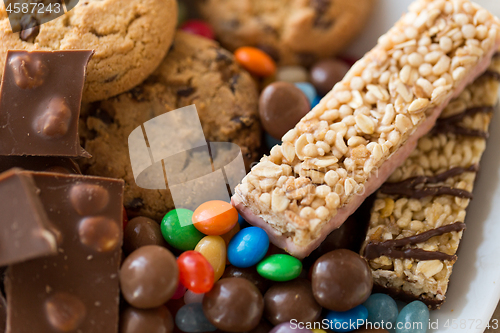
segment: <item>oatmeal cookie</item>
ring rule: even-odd
[[[83,0],[73,9],[60,17],[31,30],[26,30],[20,33],[13,33],[9,21],[4,4],[0,2],[0,79],[4,66],[8,49],[41,50],[93,49],[95,53],[87,68],[87,76],[83,99],[90,102],[108,98],[128,90],[139,84],[151,74],[164,57],[172,42],[177,18],[177,0],[130,0],[126,1],[114,0]]]
[[[282,64],[286,65],[293,64],[312,65],[316,60],[333,56],[343,49],[361,30],[376,0],[358,0],[354,1],[336,0],[242,0],[238,1],[226,0],[206,0],[199,2],[199,12],[212,25],[221,44],[231,50],[244,46],[256,46],[262,48]]]
[[[128,150],[128,137],[133,130],[145,122],[163,113],[193,104],[196,105],[206,140],[216,142],[233,142],[240,147],[247,166],[258,157],[257,151],[260,145],[261,132],[258,116],[258,94],[256,86],[250,75],[241,69],[234,60],[231,53],[219,47],[215,42],[196,36],[178,32],[175,37],[172,48],[158,69],[141,85],[125,93],[105,101],[83,105],[80,132],[83,146],[94,156],[90,159],[80,161],[83,173],[124,179],[126,183],[124,199],[125,206],[130,216],[145,216],[159,220],[174,206],[169,190],[149,190],[138,187],[134,180]],[[199,193],[204,193],[203,189],[199,189]]]

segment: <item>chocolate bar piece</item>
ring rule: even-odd
[[[0,156],[0,172],[3,172],[15,167],[18,167],[26,170],[35,171],[55,172],[69,174],[81,174],[79,166],[71,158],[61,157],[28,156]]]
[[[117,332],[118,326],[119,285],[118,273],[120,262],[122,239],[123,181],[104,178],[33,172],[32,176],[40,190],[40,198],[51,221],[60,233],[60,241],[58,245],[58,255],[35,259],[27,262],[10,266],[7,272],[5,284],[8,306],[7,333],[58,332]]]
[[[455,1],[417,0],[388,33],[379,38],[378,45],[355,64],[343,79],[291,130],[282,137],[283,144],[273,147],[269,156],[265,156],[242,181],[232,199],[234,205],[249,223],[264,228],[273,243],[299,258],[309,255],[326,237],[331,231],[339,227],[391,174],[412,152],[418,140],[430,130],[446,105],[487,68],[494,53],[500,44],[500,21],[481,7],[467,0]]]
[[[485,148],[488,128],[498,96],[499,79],[489,74],[481,77],[465,89],[463,93],[446,108],[433,131],[419,140],[416,150],[409,157],[392,175],[376,194],[376,199],[372,208],[369,227],[362,253],[367,259],[372,270],[375,290],[389,293],[405,300],[421,300],[431,308],[439,308],[444,301],[453,266],[457,259],[457,250],[466,225],[464,221],[467,207],[472,197],[472,190],[481,157]],[[496,58],[490,67],[489,72],[500,73],[500,61]]]
[[[12,51],[8,51],[0,94],[0,155],[11,156],[31,155],[36,156],[64,156],[68,157],[89,156],[80,146],[78,134],[78,123],[82,93],[85,79],[85,68],[94,51]]]
[[[56,237],[52,230],[51,225],[37,193],[38,190],[31,176],[22,172],[20,169],[13,169],[4,173],[0,174],[0,209],[1,213],[0,218],[0,266],[3,266],[20,262],[37,257],[45,256],[56,253]]]

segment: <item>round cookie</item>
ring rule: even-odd
[[[222,45],[230,50],[243,46],[256,46],[267,52],[283,65],[301,64],[307,66],[322,58],[332,57],[340,51],[359,33],[367,19],[375,0],[244,0],[205,0],[199,2],[199,10],[201,14],[213,27],[218,39]]]
[[[49,51],[54,50],[91,49],[96,51],[87,67],[87,76],[83,96],[84,101],[89,102],[108,98],[128,90],[139,84],[151,74],[163,59],[173,40],[177,18],[177,0],[81,0],[76,7],[64,15],[42,25],[31,34],[13,33],[11,29],[5,6],[0,2],[0,77],[1,79],[8,49],[41,50]]]
[[[129,217],[144,216],[152,218],[159,222],[164,215],[174,206],[169,190],[150,190],[141,188],[136,185],[132,171],[128,148],[128,137],[133,130],[145,122],[163,113],[193,104],[196,105],[206,140],[214,142],[232,142],[240,147],[247,166],[257,159],[261,136],[261,132],[258,114],[258,92],[254,80],[234,60],[231,53],[221,48],[213,41],[187,33],[177,32],[171,50],[157,69],[144,83],[125,93],[105,101],[83,105],[80,125],[80,133],[83,147],[94,157],[80,160],[83,173],[124,179],[126,183],[125,188],[124,201]],[[206,201],[211,200],[209,190],[199,187],[197,195],[206,195]],[[191,158],[184,168],[192,167],[196,162],[197,158]]]

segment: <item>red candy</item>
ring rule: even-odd
[[[186,288],[195,293],[205,293],[211,290],[214,283],[214,271],[211,265],[205,257],[201,253],[194,251],[187,251],[182,253],[177,260],[180,274],[180,281]]]
[[[184,23],[181,27],[180,30],[193,34],[201,36],[210,39],[214,39],[214,33],[210,25],[209,25],[204,21],[192,19],[194,20],[189,20]]]
[[[179,281],[179,283],[176,290],[174,294],[171,298],[171,299],[176,300],[182,298],[187,290],[185,286]]]

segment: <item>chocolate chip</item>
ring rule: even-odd
[[[234,18],[236,19],[227,20],[229,21],[224,22],[227,27],[228,28],[233,30],[239,28],[241,23],[238,19]]]
[[[253,126],[254,122],[254,121],[253,117],[244,117],[236,116],[238,117],[234,117],[230,120],[232,121],[239,124],[244,128],[249,128]]]
[[[144,205],[143,199],[141,198],[133,198],[126,206],[126,208],[131,210],[133,211],[137,211],[141,209]]]
[[[115,122],[113,118],[109,113],[104,110],[100,108],[92,108],[89,112],[89,116],[95,118],[99,119],[105,123],[105,124],[109,125]]]
[[[48,73],[48,69],[44,63],[40,59],[36,57],[32,57],[28,54],[19,54],[19,55],[11,57],[9,64],[13,73],[14,78],[16,85],[22,89],[31,89],[36,88],[42,85]]]
[[[40,30],[38,21],[32,16],[30,15],[25,15],[21,18],[20,23],[22,31],[20,33],[20,38],[24,41],[33,43],[36,38],[38,35]]]
[[[69,196],[70,201],[73,207],[77,212],[80,216],[94,215],[100,213],[104,209],[105,209],[109,202],[109,192],[103,187],[99,185],[93,184],[76,184],[71,188]]]
[[[180,97],[187,97],[194,93],[195,89],[192,87],[184,87],[186,88],[181,88],[177,90],[177,95]]]
[[[331,4],[331,0],[311,0],[310,3],[311,7],[313,7],[317,14],[321,15],[322,14],[326,11],[327,11]]]
[[[231,54],[227,51],[223,49],[218,48],[214,51],[216,51],[216,56],[215,60],[218,61],[223,61],[229,64],[233,63],[233,58]]]
[[[63,98],[54,98],[50,100],[50,101],[44,113],[40,117],[36,119],[35,124],[35,128],[37,132],[43,136],[56,139],[64,136],[68,131],[70,125],[71,117],[71,111]]]
[[[230,88],[233,93],[234,94],[236,90],[236,86],[240,76],[239,74],[236,74],[232,76],[230,80]]]
[[[267,45],[257,45],[256,47],[261,50],[263,51],[271,57],[275,62],[279,62],[280,58],[279,52],[274,47]]]
[[[142,102],[146,100],[144,94],[144,89],[140,86],[139,86],[130,90],[129,93],[131,94],[132,98],[138,102]]]
[[[51,296],[45,303],[45,310],[47,318],[51,325],[60,332],[68,332],[76,330],[82,323],[86,315],[86,309],[84,303],[78,298],[68,293],[59,292]]]
[[[79,225],[78,232],[81,243],[84,244],[98,252],[106,252],[114,250],[119,245],[121,236],[121,232],[117,222],[106,217],[100,216],[95,217],[89,217],[82,220]]]
[[[105,79],[104,82],[105,83],[113,82],[114,81],[118,78],[118,74],[114,75],[110,77]]]

